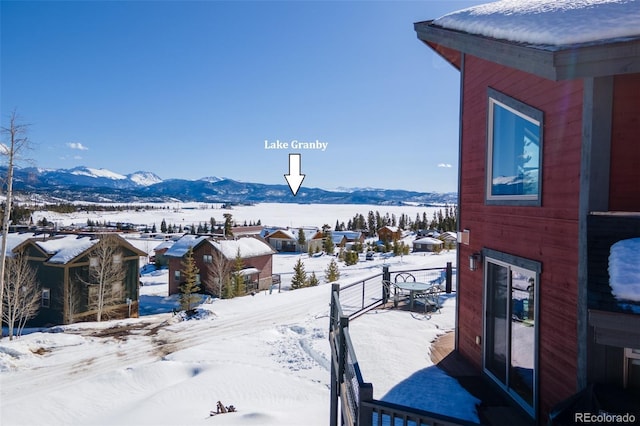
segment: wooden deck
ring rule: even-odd
[[[478,414],[481,424],[493,426],[511,426],[518,425],[527,426],[536,424],[533,420],[506,398],[500,390],[486,379],[482,377],[481,372],[475,368],[465,359],[454,350],[455,332],[451,331],[436,339],[431,345],[430,357],[433,363],[444,370],[448,374],[457,379],[461,386],[482,402],[478,407]]]

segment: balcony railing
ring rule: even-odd
[[[447,293],[454,292],[453,269],[449,263],[446,268],[439,268],[392,272],[386,267],[381,273],[341,287],[339,283],[333,283],[331,294],[330,329],[329,337],[331,350],[331,405],[330,422],[331,426],[343,425],[412,426],[476,425],[476,423],[414,408],[377,400],[373,398],[373,384],[364,381],[349,332],[349,321],[368,311],[385,303],[388,296],[385,292],[382,283],[383,279],[391,281],[402,272],[410,272],[419,281],[445,284]]]

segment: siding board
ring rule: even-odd
[[[541,262],[539,306],[539,370],[542,419],[554,404],[576,392],[577,383],[577,307],[578,217],[582,122],[582,83],[578,81],[553,82],[519,71],[507,68],[467,55],[465,60],[463,120],[462,125],[463,133],[460,201],[460,227],[471,231],[470,246],[461,248],[461,258],[484,247]],[[542,207],[528,207],[485,205],[486,160],[487,92],[488,86],[542,111],[544,115],[543,144]],[[475,344],[475,331],[482,335],[483,312],[482,303],[483,273],[472,273],[461,268],[459,282],[469,293],[459,299],[460,350],[478,366],[482,361],[480,346]]]

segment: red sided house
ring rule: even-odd
[[[223,296],[221,283],[235,271],[236,258],[239,252],[243,262],[242,269],[238,272],[245,277],[246,292],[268,289],[272,281],[272,257],[275,252],[262,238],[249,236],[226,240],[213,238],[209,236],[192,235],[188,234],[179,239],[165,254],[169,267],[169,295],[180,293],[180,286],[183,282],[182,273],[184,257],[191,247],[194,259],[199,272],[197,279],[202,291],[218,296]]]
[[[640,91],[640,27],[617,36],[602,37],[612,24],[608,17],[629,15],[640,16],[639,4],[624,2],[574,2],[576,10],[560,14],[549,1],[547,10],[527,16],[527,10],[480,9],[501,3],[517,8],[517,2],[499,2],[457,12],[414,25],[418,38],[460,71],[459,223],[456,349],[538,423],[546,424],[553,407],[594,384],[609,386],[624,400],[640,386]],[[577,25],[577,18],[595,33],[580,33],[581,39],[527,40],[527,36],[541,34],[546,21],[573,35],[565,26]],[[579,3],[594,3],[580,10]]]

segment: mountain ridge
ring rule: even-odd
[[[151,202],[184,201],[239,203],[277,202],[284,203],[361,204],[392,204],[405,203],[431,205],[454,204],[458,201],[455,193],[421,192],[395,189],[353,188],[346,191],[301,187],[296,196],[292,195],[290,188],[285,184],[266,184],[236,181],[232,179],[209,176],[194,180],[176,178],[162,179],[152,172],[138,171],[125,175],[103,168],[99,169],[81,166],[70,169],[48,169],[32,167],[14,169],[14,187],[16,191],[35,194],[55,200],[71,200],[93,202]],[[6,166],[0,169],[6,171]]]

